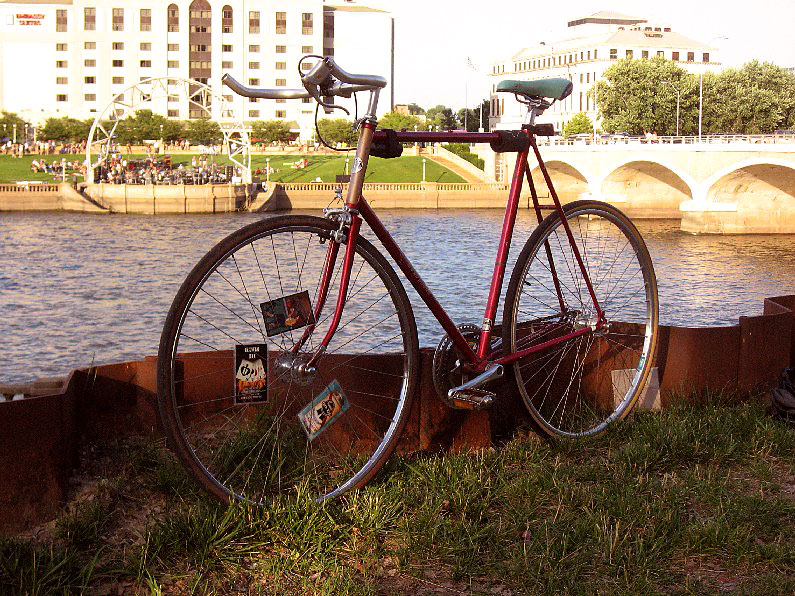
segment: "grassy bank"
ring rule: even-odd
[[[546,442],[530,434],[483,453],[396,459],[364,490],[324,506],[301,500],[266,511],[214,505],[199,495],[163,447],[140,439],[99,446],[86,453],[76,494],[62,518],[30,538],[0,539],[0,592],[35,593],[92,591],[133,593],[450,594],[589,594],[718,593],[792,594],[795,585],[795,428],[767,416],[759,405],[678,407],[660,414],[641,414],[606,436],[583,442]]]
[[[267,158],[263,155],[252,155],[251,170],[266,169],[266,158],[274,171],[269,179],[279,182],[311,182],[319,178],[324,182],[334,182],[337,175],[345,174],[345,153],[338,156],[315,155],[299,156],[274,156]],[[422,181],[422,157],[407,156],[395,159],[372,158],[368,165],[367,182],[380,182],[409,183]],[[53,182],[53,176],[45,173],[34,174],[31,170],[31,162],[40,156],[26,156],[20,159],[0,154],[0,183],[13,183],[17,181],[34,181]],[[431,182],[454,183],[465,182],[460,176],[426,158],[426,180]],[[177,167],[181,164],[188,168],[194,155],[179,154],[172,156],[172,166]],[[47,162],[60,161],[63,156],[69,161],[84,161],[85,155],[42,156]],[[217,156],[214,161],[222,166],[231,163],[226,156]],[[304,158],[308,160],[307,167],[300,169],[292,167],[295,163]],[[128,159],[143,159],[147,156],[134,154],[124,157]],[[352,166],[353,158],[351,154],[348,163],[348,173]]]

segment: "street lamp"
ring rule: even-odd
[[[271,159],[266,157],[266,187],[268,186],[269,182],[269,173],[270,169],[269,164],[270,160]]]
[[[13,125],[13,143],[16,144],[17,140],[17,125],[15,122]]]
[[[424,183],[426,180],[426,160],[424,157],[422,160],[422,182]]]
[[[663,84],[667,84],[671,86],[674,91],[675,91],[677,99],[676,116],[676,136],[679,137],[679,124],[680,102],[680,92],[674,84],[668,81],[663,81]]]

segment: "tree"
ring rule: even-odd
[[[295,135],[291,131],[290,123],[280,120],[271,120],[267,121],[259,120],[252,123],[252,135],[255,140],[263,143],[282,142],[286,142],[291,140]]]
[[[429,124],[442,130],[448,130],[455,129],[457,125],[456,117],[451,108],[444,106],[440,104],[426,111],[426,120]]]
[[[201,118],[188,121],[186,129],[186,137],[191,144],[198,145],[213,145],[221,142],[224,137],[219,124],[207,118]]]
[[[418,115],[425,114],[425,110],[415,103],[412,103],[407,106],[410,114],[413,115]]]
[[[425,130],[426,126],[417,118],[415,116],[405,115],[395,112],[389,112],[379,119],[379,128],[388,128],[396,130],[408,130],[413,131],[415,127],[419,130]]]
[[[587,114],[581,112],[577,114],[565,125],[563,133],[565,138],[578,134],[589,133],[594,133],[594,126]]]
[[[479,107],[471,109],[463,109],[459,110],[457,115],[458,121],[462,126],[466,123],[466,130],[472,132],[479,131],[481,125],[485,131],[489,131],[488,119],[490,104],[488,100],[484,100]],[[482,115],[483,123],[479,123]]]
[[[16,128],[17,141],[21,141],[24,136],[26,121],[15,113],[7,112],[0,112],[0,133],[5,138],[13,139],[14,124]]]
[[[156,140],[161,138],[161,133],[164,137],[167,131],[171,132],[175,129],[169,126],[169,120],[163,116],[152,112],[151,110],[146,109],[135,112],[120,122],[116,128],[115,133],[115,140],[122,144],[139,144],[146,140]]]
[[[652,131],[662,134],[674,134],[676,130],[676,88],[680,94],[680,122],[692,123],[694,115],[697,124],[697,94],[693,103],[693,77],[673,62],[659,56],[649,60],[623,60],[608,68],[604,74],[605,80],[596,84],[596,93],[603,129],[608,132],[626,132],[632,134],[641,134]]]
[[[94,119],[79,120],[71,117],[63,117],[59,118],[48,118],[43,126],[40,127],[37,135],[39,139],[46,140],[52,140],[65,143],[67,142],[76,143],[87,139],[94,121]]]
[[[332,144],[341,143],[350,146],[355,146],[357,142],[357,135],[353,130],[353,125],[351,121],[344,119],[320,119],[317,123],[320,135],[326,142]]]

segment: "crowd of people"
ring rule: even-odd
[[[190,184],[221,184],[238,181],[242,173],[232,166],[220,166],[206,156],[194,156],[189,167],[181,163],[174,168],[170,155],[159,159],[151,155],[141,160],[126,159],[121,153],[112,153],[95,171],[95,182],[115,184],[152,184],[167,185]]]
[[[86,147],[86,140],[79,143],[62,143],[51,140],[49,141],[40,141],[24,143],[14,142],[10,139],[4,142],[0,142],[0,154],[21,158],[27,155],[71,155],[85,153]]]

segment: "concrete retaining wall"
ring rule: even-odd
[[[12,401],[0,401],[0,532],[20,532],[55,516],[67,495],[69,474],[77,462],[78,447],[83,443],[129,435],[159,436],[156,401],[156,358],[149,357],[143,360],[74,371],[60,392]],[[684,395],[772,387],[783,368],[795,365],[795,295],[766,299],[762,316],[741,317],[737,326],[706,328],[661,327],[656,362],[662,408]],[[436,395],[432,379],[432,349],[422,349],[420,390],[399,447],[402,451],[478,449],[489,445],[493,440],[510,435],[518,425],[528,421],[527,414],[508,383],[499,387],[494,409],[483,412],[450,411]]]
[[[85,192],[98,203],[107,207],[109,211],[116,213],[140,214],[228,213],[245,209],[248,203],[248,186],[239,184],[207,185],[135,185],[91,184],[86,187]]]

